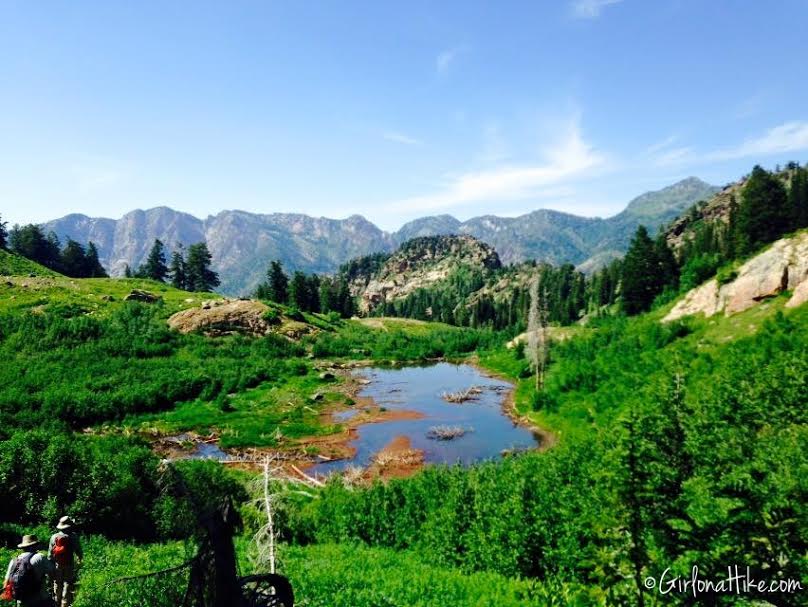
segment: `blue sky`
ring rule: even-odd
[[[807,1],[795,0],[774,3],[685,0],[565,0],[537,2],[269,2],[116,2],[0,0],[0,215],[12,222],[42,221],[73,212],[117,218],[130,209],[166,205],[203,217],[227,209],[297,212],[341,218],[359,212],[388,230],[421,215],[449,213],[462,219],[481,214],[517,215],[543,206],[578,214],[606,216],[619,211],[631,197],[693,174],[720,185],[748,172],[755,162],[770,167],[791,159],[808,161]]]

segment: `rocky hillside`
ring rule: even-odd
[[[381,265],[369,274],[354,275],[351,285],[352,292],[359,300],[359,311],[365,314],[383,303],[403,298],[419,289],[447,281],[456,273],[465,269],[485,273],[501,268],[501,261],[496,251],[488,245],[470,236],[436,236],[415,238],[405,243]]]
[[[766,299],[777,296],[786,291],[791,291],[791,296],[786,304],[787,307],[795,307],[808,301],[808,231],[803,231],[795,236],[778,240],[764,251],[746,262],[728,276],[714,278],[687,293],[665,317],[664,321],[672,321],[688,315],[703,314],[707,317],[722,313],[728,316],[745,310]]]
[[[674,250],[678,250],[686,239],[692,235],[696,227],[704,223],[727,223],[729,219],[731,202],[735,198],[736,204],[740,203],[743,189],[748,178],[745,176],[736,182],[729,184],[715,192],[712,196],[700,199],[700,203],[693,206],[671,221],[666,230],[667,239],[669,244]],[[775,174],[784,184],[788,185],[792,174],[788,169]]]
[[[623,212],[609,219],[589,218],[543,209],[515,218],[487,215],[462,222],[448,215],[421,218],[405,225],[396,233],[386,233],[362,217],[355,215],[343,220],[316,218],[300,214],[258,214],[241,211],[224,211],[203,220],[165,207],[133,211],[117,220],[74,214],[44,224],[45,231],[54,230],[63,242],[69,238],[85,243],[92,240],[97,245],[101,262],[112,276],[122,276],[125,266],[136,267],[143,262],[155,238],[162,240],[170,250],[179,244],[187,245],[206,240],[213,257],[214,268],[222,278],[221,291],[230,294],[247,294],[261,281],[269,261],[280,258],[287,270],[330,273],[350,259],[375,252],[390,252],[413,237],[459,234],[472,236],[494,247],[505,264],[532,259],[558,264],[569,261],[587,271],[597,268],[624,252],[631,235],[641,222],[653,232],[699,200],[710,198],[717,189],[695,178],[690,178],[658,191],[647,193],[631,201]]]

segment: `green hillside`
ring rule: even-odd
[[[27,276],[31,275],[42,276],[58,276],[57,273],[24,257],[8,252],[0,248],[0,276]]]

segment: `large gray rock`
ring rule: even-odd
[[[687,293],[672,309],[663,320],[670,321],[699,313],[709,316],[719,313],[730,315],[741,312],[752,307],[761,301],[778,295],[787,290],[792,290],[792,296],[786,304],[787,307],[795,307],[808,300],[808,239],[808,232],[802,232],[794,237],[778,240],[766,250],[748,261],[740,267],[735,279],[720,286],[717,280],[713,279]]]

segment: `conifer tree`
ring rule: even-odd
[[[84,276],[92,278],[105,278],[109,276],[100,262],[96,245],[91,241],[87,245],[85,260],[85,269]]]
[[[324,313],[328,313],[333,311],[340,312],[340,308],[338,300],[337,285],[334,280],[326,276],[320,279],[319,294],[319,299],[320,311]]]
[[[307,306],[307,310],[311,312],[320,312],[321,310],[319,294],[321,279],[317,274],[311,274],[307,279],[307,293],[308,299]]]
[[[788,211],[786,190],[779,179],[756,164],[742,191],[742,199],[739,210],[738,219],[738,226],[741,247],[739,252],[743,254],[751,252],[761,245],[772,241],[778,238],[786,231],[788,224]]]
[[[29,224],[24,226],[14,226],[9,236],[9,244],[12,251],[16,253],[52,269],[59,270],[61,253],[58,236],[51,231],[46,237],[39,225]]]
[[[724,253],[725,259],[730,260],[735,259],[738,251],[739,242],[738,221],[738,204],[734,193],[730,198],[728,218],[724,241]]]
[[[6,250],[8,247],[8,239],[7,222],[3,221],[0,214],[0,250]]]
[[[654,245],[654,252],[659,270],[659,278],[662,288],[669,287],[675,288],[678,287],[679,270],[677,262],[672,251],[663,232],[656,239]]]
[[[309,303],[310,299],[309,290],[309,285],[305,274],[300,271],[295,271],[289,287],[289,303],[302,311],[309,311]]]
[[[67,243],[61,255],[61,271],[68,276],[80,278],[85,276],[86,262],[86,253],[84,247],[79,243],[72,239],[68,239]]]
[[[657,294],[662,290],[662,284],[659,276],[658,263],[654,243],[649,236],[647,230],[644,226],[639,226],[632,241],[623,261],[621,283],[623,308],[627,314],[632,315],[648,310]]]
[[[140,269],[139,273],[142,277],[161,282],[164,282],[169,271],[166,265],[166,259],[164,246],[161,240],[156,238],[145,263]]]
[[[208,292],[220,284],[220,281],[217,273],[211,270],[212,257],[205,242],[201,242],[191,245],[188,249],[188,253],[186,263],[186,269],[187,285],[190,290],[197,292]]]
[[[808,169],[800,167],[797,165],[793,172],[790,186],[788,194],[788,201],[789,229],[801,229],[808,226]]]
[[[268,291],[269,299],[277,303],[286,304],[289,299],[289,282],[288,278],[284,272],[280,260],[276,260],[271,262],[270,266],[267,273],[268,281]]]
[[[184,255],[183,254],[182,245],[178,245],[177,249],[172,253],[170,265],[168,271],[171,283],[176,289],[187,289],[187,280]]]
[[[127,263],[124,268],[124,277],[127,278],[133,278],[134,274],[129,264]]]
[[[346,280],[340,280],[338,291],[338,300],[339,302],[341,315],[345,318],[350,318],[355,314],[356,310],[354,300],[351,295],[349,285]]]
[[[647,491],[648,481],[646,468],[644,464],[646,442],[643,436],[643,420],[636,410],[632,408],[628,417],[622,423],[624,429],[622,467],[618,487],[618,495],[625,512],[626,524],[629,536],[628,556],[632,569],[632,575],[637,593],[637,606],[643,607],[645,603],[643,579],[643,573],[649,562],[645,536],[648,514]]]

